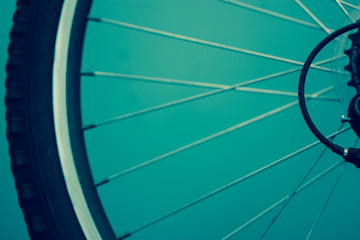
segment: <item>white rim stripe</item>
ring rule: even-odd
[[[71,149],[67,117],[66,88],[66,70],[71,28],[77,3],[77,0],[65,0],[62,9],[56,40],[53,73],[53,97],[54,119],[56,139],[60,161],[67,189],[69,193],[75,212],[85,236],[88,239],[102,239],[94,222],[85,199],[83,193],[74,162],[73,154]]]

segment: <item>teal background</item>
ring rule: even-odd
[[[107,213],[117,234],[121,234],[134,229],[174,209],[316,140],[305,125],[297,106],[280,114],[170,158],[158,164],[125,177],[99,188],[99,192]],[[95,180],[99,181],[105,177],[234,125],[297,99],[233,91],[188,104],[86,132],[86,142]],[[323,32],[311,30],[216,1],[204,0],[134,0],[130,1],[95,0],[91,15],[119,20],[193,37],[303,61],[315,45],[326,36]],[[96,23],[89,23],[82,69],[115,72],[230,85],[295,67],[291,65],[163,38]],[[293,190],[307,169],[324,148],[319,146],[259,176],[201,203],[190,209],[135,235],[134,239],[220,239],[246,221]],[[209,91],[207,89],[103,78],[82,77],[82,109],[85,124],[96,122],[137,110]],[[360,179],[357,169],[349,165],[337,191],[315,234],[315,239],[357,239],[360,219],[360,192],[355,190]],[[307,190],[295,197],[269,234],[268,239],[303,239],[336,175],[335,171]],[[0,238],[17,239],[27,239],[26,228],[17,202],[13,179],[11,175],[3,117],[1,121],[0,209]],[[327,135],[339,127],[339,115],[343,110],[340,105],[313,101],[308,104],[315,121]],[[341,27],[346,20],[333,1],[323,0],[316,1],[304,0],[305,4],[328,26],[333,29]],[[283,0],[271,1],[247,0],[245,2],[313,22],[293,1]],[[1,10],[0,65],[5,66],[8,35],[15,3],[3,2]],[[261,88],[296,92],[299,72],[251,86]],[[329,74],[311,70],[307,91],[311,93],[332,84]],[[256,239],[271,218],[271,213],[233,239]],[[327,152],[312,176],[338,161],[339,157]],[[347,146],[353,144],[354,134],[348,133],[336,139],[338,143]],[[332,46],[316,60],[321,60],[333,55]],[[5,79],[4,67],[0,71],[0,79]],[[5,111],[3,103],[0,107],[2,117]],[[3,100],[5,92],[3,87],[0,93]]]
[[[18,204],[14,181],[10,169],[10,159],[8,153],[8,144],[6,139],[5,108],[4,100],[5,96],[5,80],[6,76],[5,71],[5,66],[7,59],[7,48],[9,41],[9,34],[12,23],[12,16],[15,10],[15,5],[16,1],[2,1],[0,5],[0,51],[0,79],[1,84],[0,91],[0,97],[1,101],[0,108],[0,180],[0,239],[12,239],[16,240],[25,239],[29,239],[23,216]]]
[[[217,139],[166,159],[158,163],[123,177],[98,189],[108,215],[116,232],[120,235],[133,230],[155,219],[298,149],[316,140],[306,126],[297,106],[288,110]],[[229,91],[225,93],[88,131],[85,135],[90,161],[96,181],[156,157],[293,101],[295,98]],[[164,0],[150,1],[139,0],[116,2],[110,1],[95,1],[91,16],[108,18],[160,30],[301,61],[305,60],[316,44],[326,36],[324,32],[310,29],[217,1],[168,1]],[[113,26],[90,22],[88,28],[82,69],[88,71],[99,71],[177,79],[231,85],[296,67],[293,65],[174,40]],[[220,239],[293,190],[311,164],[325,147],[318,146],[264,173],[134,235],[131,239]],[[208,89],[98,77],[82,77],[83,118],[85,124],[95,123],[121,115],[209,91]],[[304,239],[336,174],[336,170],[294,198],[265,239]],[[353,166],[349,166],[338,190],[314,235],[314,239],[356,239],[359,217],[353,213],[360,196],[351,190],[355,186],[350,183],[360,180]],[[310,113],[325,135],[335,131],[339,128],[339,118],[344,111],[340,104],[311,101],[309,105]],[[304,4],[329,28],[337,29],[347,21],[335,2],[303,0]],[[307,21],[314,22],[292,1],[242,1]],[[250,86],[260,88],[296,92],[299,76],[299,72]],[[333,84],[332,76],[328,73],[310,70],[306,93],[313,93]],[[257,239],[269,222],[274,211],[237,235],[234,239]],[[311,176],[315,175],[340,159],[328,151]],[[342,145],[352,145],[355,138],[351,132],[336,139]],[[334,45],[330,45],[315,61],[323,60],[334,55]],[[334,91],[326,96],[337,97]],[[343,201],[348,202],[349,209],[343,205]],[[342,219],[342,225],[333,219]]]

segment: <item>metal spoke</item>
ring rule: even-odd
[[[346,164],[343,164],[343,166],[340,170],[338,175],[335,180],[331,189],[326,199],[321,207],[319,212],[306,238],[306,240],[309,240],[312,235],[314,230],[318,224],[321,217],[326,208],[329,201],[333,195],[334,192],[344,172],[344,171]]]
[[[196,141],[167,153],[138,165],[123,171],[115,174],[100,182],[95,185],[99,186],[109,182],[115,179],[123,176],[146,167],[180,153],[210,141],[239,129],[256,122],[276,114],[295,106],[298,105],[298,101],[295,101],[288,104],[282,106],[273,110],[241,123],[234,126],[221,131]]]
[[[312,18],[326,33],[330,34],[334,31],[332,30],[331,30],[324,25],[308,8],[299,0],[293,0]]]
[[[230,87],[229,85],[202,82],[183,80],[174,79],[168,78],[152,77],[148,76],[132,75],[128,74],[114,73],[97,71],[94,71],[90,72],[82,72],[81,75],[86,76],[106,77],[110,78],[125,79],[140,81],[151,82],[168,84],[175,85],[189,86],[196,87],[208,88],[217,89],[226,89]]]
[[[312,225],[308,233],[306,240],[309,240],[311,237],[320,220],[320,219],[324,212],[326,208],[328,203],[333,195],[336,188],[340,180],[343,175],[345,168],[346,165],[344,164],[342,168],[339,172],[327,197],[320,209],[317,216]],[[358,144],[359,140],[358,138],[357,138],[354,145],[355,146]]]
[[[90,72],[82,72],[81,75],[83,76],[104,77],[120,79],[140,81],[149,82],[160,83],[174,85],[178,85],[196,87],[216,89],[227,89],[231,87],[230,85],[211,83],[200,82],[183,80],[164,78],[146,76],[123,74],[119,73],[115,73],[96,71]],[[282,91],[266,89],[255,88],[243,87],[238,87],[232,90],[243,92],[259,93],[263,94],[274,95],[292,97],[298,97],[298,93],[296,92]],[[317,100],[330,101],[335,102],[339,102],[339,100],[335,98],[325,97],[320,96],[316,98],[309,94],[304,95],[308,98],[313,98]]]
[[[346,10],[342,4],[339,0],[334,0],[342,11],[349,19],[351,22],[355,22],[351,17],[347,10]]]
[[[293,73],[301,70],[303,63],[299,61],[237,47],[227,45],[168,32],[124,22],[103,18],[89,17],[87,20],[107,24],[124,28],[196,44],[215,48],[233,52],[245,54],[271,60],[296,65],[300,67],[269,75],[233,85],[207,83],[166,78],[155,77],[96,71],[90,72],[82,72],[82,76],[94,76],[169,84],[214,89],[216,90],[181,99],[138,111],[126,114],[98,123],[88,125],[83,127],[83,131],[149,113],[223,93],[230,91],[235,91],[277,95],[282,96],[297,97],[297,93],[292,92],[246,87],[245,86]],[[110,176],[94,185],[97,187],[121,177],[154,164],[178,154],[223,136],[234,131],[267,118],[291,108],[297,105],[299,101],[294,101],[218,132],[186,145],[130,168]],[[188,203],[126,234],[118,239],[124,239],[189,208],[238,184],[288,160],[299,154],[320,144],[319,140],[302,148],[227,184]],[[305,175],[292,193],[286,196],[264,211],[222,239],[228,239],[260,218],[277,207],[282,205],[282,208],[262,235],[261,239],[263,238],[290,201],[295,195],[319,180],[341,165],[345,166],[345,161],[340,161],[330,167],[307,182],[305,182],[310,173],[322,157],[325,151],[323,151],[319,157]],[[294,0],[317,24],[310,23],[302,20],[247,4],[232,0],[218,0],[218,1],[234,5],[274,17],[315,29],[322,30],[329,34],[333,31],[324,25],[300,0]],[[332,86],[316,93],[304,95],[308,99],[323,100],[337,102],[340,100],[334,98],[321,96],[321,95],[333,90]],[[308,238],[310,237],[337,185],[344,168],[342,170],[335,182],[328,197],[320,210],[319,214],[312,228],[309,233]],[[312,68],[327,72],[335,72],[328,68],[318,66],[321,62],[311,65]],[[348,17],[353,21],[348,13],[342,4],[348,5],[341,0],[334,0]],[[352,128],[338,129],[338,131],[328,136],[328,138],[332,138]],[[355,5],[354,8],[359,9]]]
[[[298,93],[294,92],[282,91],[265,89],[253,88],[243,87],[239,87],[234,90],[245,92],[257,93],[273,95],[284,96],[293,97],[297,98],[298,97]],[[320,96],[315,96],[311,94],[305,94],[305,97],[308,99],[320,100],[325,101],[335,102],[339,102],[339,99],[335,98]]]
[[[229,234],[225,236],[222,240],[226,240],[231,238],[244,229],[263,217],[274,209],[281,205],[282,204],[290,198],[290,195],[287,195],[280,200],[269,207],[257,215]],[[301,186],[297,191],[296,194],[300,193],[303,190],[310,186],[314,183],[320,180],[320,179],[328,174],[340,166],[345,164],[345,160],[341,160],[311,179],[306,183]]]
[[[329,148],[325,147],[323,151],[322,151],[320,155],[312,165],[307,171],[300,181],[297,185],[295,189],[290,196],[281,207],[281,208],[274,217],[261,236],[260,239],[261,240],[265,237],[268,232],[284,210],[295,195],[297,191],[305,181],[310,174],[317,165],[327,150]],[[344,124],[344,122],[339,129],[340,130],[343,128]],[[330,139],[332,142],[336,136],[332,137]]]
[[[271,163],[252,172],[234,181],[215,190],[207,194],[202,196],[195,200],[161,217],[142,226],[131,232],[119,238],[120,239],[124,239],[155,224],[164,220],[197,204],[234,186],[261,173],[288,160],[305,151],[312,148],[321,143],[320,141],[316,141],[294,152]],[[346,128],[333,133],[327,137],[331,138],[338,135],[350,129],[351,128]]]
[[[299,61],[259,52],[190,37],[132,24],[104,18],[89,17],[89,20],[102,23],[109,24],[125,28],[148,33],[155,35],[220,49],[249,55],[300,66],[297,68],[229,86],[229,85],[205,83],[173,79],[121,74],[119,73],[108,73],[96,71],[92,72],[83,72],[82,75],[88,75],[137,80],[189,86],[216,89],[216,90],[200,94],[135,112],[127,114],[99,123],[90,125],[83,128],[84,130],[130,118],[185,103],[233,90],[238,91],[297,97],[296,93],[290,92],[244,87],[244,86],[255,83],[292,73],[301,70],[303,63]],[[95,185],[99,186],[125,175],[141,169],[202,144],[210,141],[244,127],[279,113],[297,105],[299,101],[295,101],[282,106],[216,133],[157,157],[121,172],[115,174]],[[299,150],[273,162],[257,170],[207,194],[147,224],[142,226],[118,239],[123,239],[166,219],[231,187],[281,163],[306,150],[321,143],[318,141]],[[317,25],[281,14],[232,0],[218,0],[220,1],[242,7],[306,26],[316,29],[321,29],[329,34],[333,31],[328,29],[317,17],[298,0],[294,0],[307,14],[313,18]],[[319,158],[305,176],[292,194],[279,201],[277,206],[285,202],[283,209],[295,194],[304,189],[312,180],[304,184],[307,177],[320,158]],[[331,87],[314,94],[306,95],[307,99],[320,99],[332,101],[335,99],[319,96],[334,89]],[[334,72],[330,69],[318,66],[313,63],[312,68],[328,72]],[[330,136],[335,136],[349,129],[340,130]],[[343,161],[333,166],[331,170],[343,163]],[[342,6],[343,11],[347,14],[346,10]],[[340,1],[335,1],[341,6]],[[319,179],[319,175],[315,178]]]
[[[110,176],[107,178],[96,184],[96,186],[100,186],[111,181],[128,174],[146,167],[180,153],[210,141],[244,127],[269,117],[284,111],[299,104],[297,101],[292,102],[277,108],[240,123],[224,130],[218,132],[186,145],[164,154],[152,159],[130,168]],[[312,95],[319,96],[334,89],[331,87],[326,89],[324,89]]]
[[[232,90],[236,89],[236,88],[260,82],[271,79],[277,77],[286,75],[300,70],[298,69],[293,69],[263,77],[262,77],[233,85],[225,89],[219,89],[204,93],[185,98],[178,100],[170,102],[145,109],[130,113],[123,115],[101,122],[88,125],[83,127],[83,130],[87,130],[95,128],[101,126],[106,125],[127,119],[146,114],[178,105],[190,102],[208,97],[212,96]]]
[[[291,22],[295,23],[308,27],[319,30],[323,30],[322,29],[320,26],[295,18],[282,14],[265,9],[248,4],[241,2],[233,0],[218,0],[225,3],[232,4],[232,5],[248,9],[253,11],[271,16],[276,18],[285,20]]]
[[[301,71],[302,67],[299,67],[261,77],[236,84],[223,89],[219,89],[212,91],[200,94],[174,101],[152,107],[123,115],[106,120],[101,122],[89,124],[85,126],[83,126],[82,130],[87,130],[110,124],[123,120],[139,116],[161,110],[178,105],[194,101],[222,93],[229,91],[234,90],[240,87],[249,86],[247,85],[258,83],[272,79],[278,77],[283,76],[300,71]],[[337,59],[340,57],[328,59],[321,61],[314,64],[315,66],[323,64],[328,63]]]
[[[192,43],[220,49],[250,55],[272,60],[291,64],[296,65],[303,66],[304,63],[299,61],[294,60],[273,55],[263,53],[241,48],[231,46],[208,41],[190,37],[163,31],[151,28],[141,26],[119,21],[103,18],[89,17],[88,20],[100,23],[108,24],[116,26],[130,29],[134,30],[148,33],[164,37],[175,39]],[[320,70],[328,72],[332,72],[332,70],[314,65],[310,67]]]
[[[340,0],[338,1],[344,5],[348,5],[347,6],[357,10],[360,10],[360,7],[354,5],[342,0]]]

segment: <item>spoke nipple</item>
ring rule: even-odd
[[[84,131],[94,128],[98,127],[95,125],[97,124],[90,124],[92,125],[83,126],[82,129]]]
[[[87,18],[89,21],[100,22],[101,22],[101,19],[96,17],[92,17],[88,16]]]
[[[344,123],[352,121],[351,120],[351,118],[346,116],[347,115],[342,115],[341,122]]]
[[[131,236],[131,233],[125,233],[124,235],[116,239],[118,240],[122,240],[127,238]]]
[[[95,184],[93,185],[96,187],[98,187],[107,183],[111,181],[109,179],[105,179],[103,180],[102,181]]]
[[[79,75],[84,76],[95,76],[95,72],[83,71],[79,73],[81,74]]]

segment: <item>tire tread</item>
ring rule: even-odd
[[[6,117],[7,123],[7,136],[9,143],[9,151],[11,158],[11,168],[15,179],[15,183],[18,193],[18,199],[21,206],[31,239],[43,240],[47,239],[51,239],[51,233],[46,220],[39,193],[34,175],[34,170],[31,164],[31,157],[29,150],[28,134],[30,130],[27,128],[26,119],[26,112],[23,111],[26,109],[26,101],[24,97],[24,87],[27,83],[23,73],[27,71],[25,63],[26,59],[26,53],[24,50],[30,41],[30,37],[29,30],[31,22],[31,13],[34,1],[28,0],[18,0],[16,4],[17,9],[13,17],[13,26],[10,33],[10,43],[8,49],[9,58],[6,67],[7,76],[6,81],[6,86],[7,90],[5,98],[5,102],[7,109]]]

